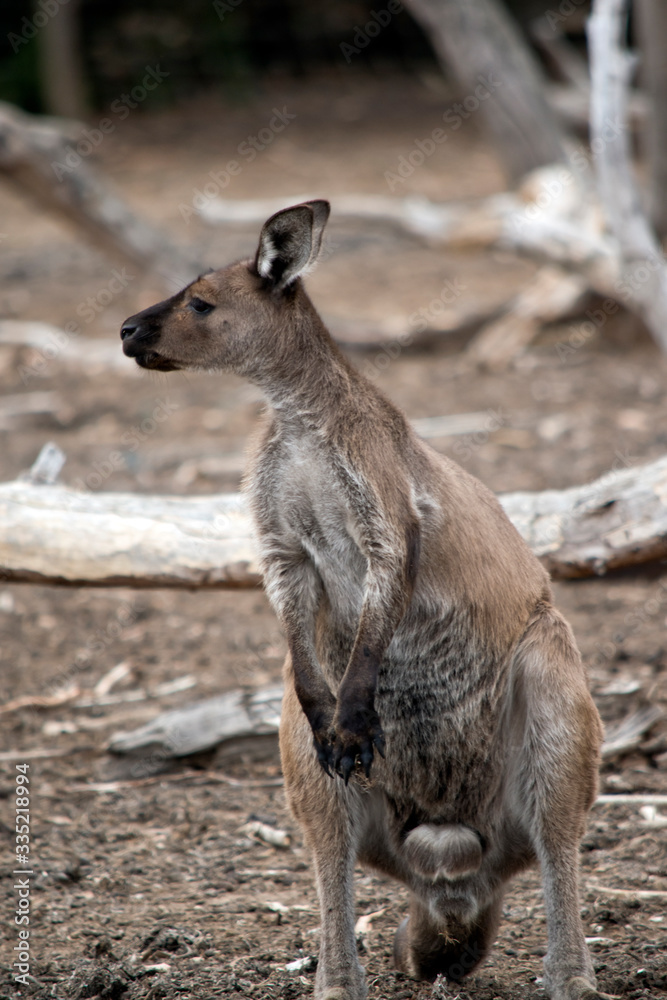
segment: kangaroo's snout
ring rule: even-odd
[[[167,303],[159,303],[126,319],[122,325],[120,333],[124,355],[135,359],[138,365],[144,368],[163,371],[171,371],[180,367],[174,360],[165,356],[158,348],[161,338],[161,320],[166,308],[171,306],[171,300]]]
[[[138,324],[136,324],[131,320],[127,320],[124,324],[121,329],[121,340],[124,341],[131,338],[136,332],[139,328]]]

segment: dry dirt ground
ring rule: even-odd
[[[13,860],[15,764],[30,764],[31,840],[30,981],[19,992],[45,998],[304,997],[312,995],[313,968],[286,971],[287,963],[317,954],[319,922],[307,851],[286,809],[276,749],[260,759],[198,759],[133,785],[136,767],[104,751],[112,732],[131,729],[165,709],[243,685],[258,687],[279,679],[284,643],[262,593],[94,590],[0,584],[0,646],[3,704],[22,696],[51,695],[72,682],[88,692],[120,661],[132,669],[111,694],[144,689],[146,699],[86,707],[25,708],[2,714],[1,778],[3,854],[1,996],[17,994],[11,967],[17,938]],[[325,195],[334,199],[330,238],[334,250],[308,284],[318,307],[332,317],[408,316],[455,285],[469,309],[501,301],[532,274],[532,266],[501,255],[453,254],[422,246],[385,228],[346,225],[335,219],[335,195],[353,191],[389,193],[384,173],[437,126],[450,97],[432,81],[347,79],[300,86],[276,81],[242,107],[204,99],[176,113],[130,117],[103,141],[94,158],[131,204],[181,242],[198,244],[213,265],[254,249],[254,227],[210,228],[178,210],[280,107],[297,117],[224,191],[230,197]],[[377,350],[354,356],[411,418],[488,410],[488,430],[476,436],[433,441],[496,490],[560,488],[663,455],[667,445],[667,364],[631,324],[616,318],[566,356],[558,347],[572,336],[567,324],[548,332],[506,376],[460,372],[453,352],[405,353],[391,360]],[[30,466],[43,442],[53,439],[68,453],[62,481],[91,489],[204,493],[238,488],[237,459],[262,405],[255,391],[230,377],[137,374],[128,361],[127,369],[80,368],[29,350],[0,347],[0,378],[5,395],[55,392],[51,412],[5,420],[0,431],[0,478],[8,481]],[[667,866],[665,829],[651,827],[635,805],[595,806],[583,848],[582,916],[603,990],[623,998],[667,997]],[[123,290],[108,296],[114,263],[33,206],[4,189],[0,191],[2,316],[79,325],[84,336],[115,343],[122,319],[165,294],[155,283],[127,268]],[[557,602],[573,623],[603,719],[610,724],[649,702],[667,708],[666,566],[555,587]],[[376,913],[361,949],[372,998],[448,996],[494,1000],[538,998],[546,927],[538,875],[518,878],[507,898],[502,926],[491,958],[460,990],[413,983],[391,970],[392,935],[407,905],[404,891],[386,880],[358,872],[357,914]],[[455,134],[406,181],[404,190],[443,199],[484,194],[503,188],[502,173],[472,123]],[[667,724],[658,721],[635,751],[604,765],[601,785],[605,793],[667,792]],[[290,832],[292,847],[275,849],[239,831],[251,814]],[[191,674],[193,687],[171,694],[159,685]],[[92,296],[93,319],[82,316]],[[95,786],[118,781],[112,792]]]

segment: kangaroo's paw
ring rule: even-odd
[[[357,763],[361,765],[366,776],[369,777],[375,749],[383,758],[385,753],[385,741],[378,714],[372,709],[344,711],[339,710],[334,720],[334,728],[332,736],[333,748],[333,768],[344,780],[346,784]]]
[[[320,765],[329,777],[333,777],[334,769],[333,721],[335,702],[332,696],[331,701],[322,708],[318,708],[309,719],[313,735],[314,745]]]

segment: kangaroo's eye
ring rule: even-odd
[[[189,303],[189,307],[198,314],[203,315],[210,313],[215,307],[215,306],[197,297],[193,297]]]

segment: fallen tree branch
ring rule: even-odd
[[[542,562],[555,578],[576,578],[603,574],[611,570],[647,562],[667,555],[667,457],[646,465],[609,472],[592,483],[560,491],[550,490],[538,493],[511,493],[498,497],[510,519]]]
[[[58,486],[35,486],[18,481],[0,486],[0,579],[17,581],[101,586],[238,588],[258,586],[262,583],[250,523],[242,497],[232,494],[193,498],[155,497],[118,493],[85,493]]]
[[[559,319],[573,311],[586,295],[587,286],[584,280],[573,274],[566,274],[560,269],[544,265],[527,286],[513,298],[502,315],[485,325],[471,341],[465,353],[466,359],[489,370],[499,371],[507,367],[511,361],[527,347],[538,334],[542,325]]]
[[[96,751],[98,748],[93,744],[86,744],[73,747],[59,749],[52,746],[41,748],[30,748],[22,747],[15,750],[5,751],[0,751],[0,762],[10,762],[16,760],[48,759],[67,756],[76,753],[88,753]]]
[[[617,888],[602,885],[591,879],[587,879],[585,887],[585,891],[589,893],[600,893],[613,897],[642,900],[646,901],[663,900],[667,900],[667,890],[644,890],[632,888]]]
[[[281,685],[262,689],[253,693],[239,689],[188,706],[163,713],[144,726],[130,733],[115,734],[109,742],[108,749],[116,753],[132,753],[152,747],[166,757],[181,757],[205,751],[221,744],[256,737],[277,736],[283,690]]]
[[[646,793],[648,794],[635,793],[631,794],[604,794],[597,797],[594,804],[599,805],[625,805],[634,806],[647,804],[657,806],[667,806],[667,793],[666,795]]]
[[[55,118],[41,118],[29,115],[6,103],[0,103],[0,172],[22,192],[83,231],[88,239],[105,251],[121,256],[125,260],[160,275],[167,287],[180,287],[197,276],[203,268],[187,250],[175,247],[164,234],[136,215],[123,200],[106,185],[100,176],[77,152],[75,134],[81,130],[77,123]]]
[[[78,698],[81,694],[81,690],[79,686],[75,684],[71,684],[50,696],[41,696],[31,695],[21,696],[6,703],[0,706],[0,714],[10,713],[25,708],[42,708],[59,707],[70,703]]]
[[[120,493],[85,493],[58,486],[17,481],[0,485],[0,580],[70,585],[207,588],[260,587],[261,577],[251,522],[242,497],[236,493],[198,497],[148,496]],[[504,494],[499,498],[512,522],[555,578],[587,577],[667,556],[667,457],[642,467],[611,471],[592,483],[568,489]]]

